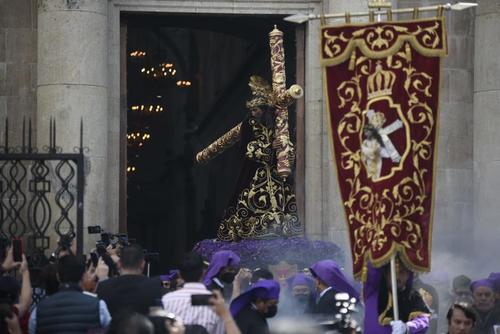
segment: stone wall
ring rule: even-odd
[[[500,210],[499,200],[500,196],[500,131],[500,73],[500,2],[496,0],[478,0],[479,7],[476,12],[475,29],[476,29],[474,67],[474,113],[473,122],[474,175],[473,179],[474,187],[474,232],[473,237],[477,256],[492,255],[485,257],[489,266],[482,266],[483,272],[493,266],[497,272],[500,267],[500,260],[494,254],[499,250],[500,222],[499,224]]]
[[[36,119],[37,42],[37,15],[36,0],[0,0],[0,139],[0,146],[4,141],[4,123],[5,117],[9,117],[10,125],[9,136],[12,144],[17,145],[21,142],[22,119],[31,117],[34,123]]]

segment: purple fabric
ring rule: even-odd
[[[323,282],[338,292],[343,292],[347,293],[351,296],[359,300],[359,294],[358,292],[344,275],[340,268],[335,261],[331,260],[323,260],[316,263],[309,268],[313,275],[319,278]]]
[[[408,327],[409,331],[409,333],[414,334],[422,334],[426,333],[429,326],[430,317],[423,315],[421,315],[416,317],[412,320],[406,323]]]
[[[367,279],[364,285],[363,293],[364,293],[365,308],[364,327],[366,333],[375,334],[391,334],[392,331],[391,326],[380,326],[378,319],[378,293],[381,279],[383,278],[384,268],[375,268],[368,264],[368,268]]]
[[[392,330],[390,325],[386,326],[381,326],[378,320],[379,316],[378,311],[378,298],[381,281],[384,277],[384,267],[378,268],[374,268],[369,262],[368,264],[367,282],[365,282],[363,291],[365,304],[365,314],[364,323],[365,333],[376,334],[390,334]],[[411,334],[423,334],[427,331],[430,318],[424,315],[421,315],[406,323]],[[413,284],[413,273],[412,271],[406,285],[407,289],[411,289]],[[370,331],[365,331],[370,328]]]
[[[178,270],[170,270],[169,273],[164,275],[160,275],[160,280],[166,282],[166,281],[170,281],[178,277]]]
[[[341,265],[345,263],[345,253],[339,246],[333,243],[319,240],[310,240],[305,238],[294,237],[290,238],[278,238],[258,240],[254,239],[244,239],[238,242],[227,242],[210,239],[203,240],[196,244],[193,250],[209,260],[215,252],[223,250],[230,250],[236,253],[241,259],[241,266],[249,268],[266,268],[270,265],[278,264],[281,260],[291,264],[297,264],[298,268],[305,268],[322,259],[329,258],[334,260]]]
[[[274,299],[279,300],[280,286],[278,282],[274,280],[259,280],[254,284],[246,291],[233,300],[230,306],[230,310],[233,317],[234,317],[244,308],[249,304],[256,298],[258,298],[266,300],[270,300]]]
[[[495,291],[498,292],[500,292],[500,272],[493,272],[488,276],[488,280],[489,279],[493,282]]]
[[[216,277],[219,273],[222,268],[228,266],[232,266],[237,267],[240,263],[240,259],[238,255],[231,251],[227,250],[222,250],[224,251],[219,251],[213,254],[210,263],[204,278],[204,283],[206,286],[210,285],[212,278]]]
[[[493,289],[491,290],[495,290],[494,282],[490,279],[488,278],[486,279],[480,279],[475,281],[471,283],[471,291],[474,292],[474,290],[475,290],[480,287],[487,287]]]
[[[297,274],[287,279],[287,283],[289,288],[291,289],[296,286],[301,285],[307,286],[311,289],[313,289],[314,285],[314,283],[313,279],[309,276],[303,273],[297,273]]]

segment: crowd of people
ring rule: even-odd
[[[217,251],[209,260],[194,252],[187,253],[179,262],[178,269],[157,277],[148,277],[144,274],[146,262],[144,252],[138,244],[115,248],[111,247],[86,261],[82,257],[76,256],[70,246],[58,253],[52,262],[36,269],[29,268],[25,255],[20,262],[14,261],[12,249],[7,242],[0,245],[0,333],[118,333],[122,334],[191,333],[263,334],[268,333],[332,333],[403,334],[407,333],[454,334],[499,334],[494,330],[500,322],[500,273],[492,273],[489,277],[473,281],[464,275],[454,278],[449,300],[440,300],[436,289],[420,280],[400,262],[397,267],[397,281],[399,320],[393,320],[390,273],[387,268],[368,268],[368,277],[361,292],[333,260],[322,260],[284,280],[276,278],[265,268],[244,268],[237,254],[230,251]],[[446,327],[443,332],[437,326],[445,303]]]

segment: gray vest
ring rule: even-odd
[[[76,288],[67,288],[43,300],[37,307],[36,322],[36,333],[41,334],[86,333],[90,330],[100,328],[100,318],[99,299],[85,294],[80,291]]]

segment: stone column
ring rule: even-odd
[[[107,218],[107,182],[106,178],[108,161],[107,154],[107,22],[107,0],[41,0],[38,7],[38,55],[37,112],[38,128],[37,135],[38,143],[48,143],[49,119],[52,115],[57,120],[57,145],[62,147],[63,152],[73,152],[73,148],[79,145],[79,136],[80,118],[84,123],[84,145],[90,149],[86,154],[84,209],[84,225],[100,225],[107,229],[109,225]],[[85,246],[90,247],[95,240],[84,233]]]
[[[498,239],[500,235],[500,207],[499,203],[500,193],[500,62],[499,56],[500,48],[500,5],[497,0],[479,0],[476,12],[476,28],[474,64],[474,110],[473,115],[474,141],[474,238],[477,254],[478,255],[487,250],[498,250]],[[498,268],[500,261],[491,251],[492,256],[488,261],[488,268],[483,269]]]

